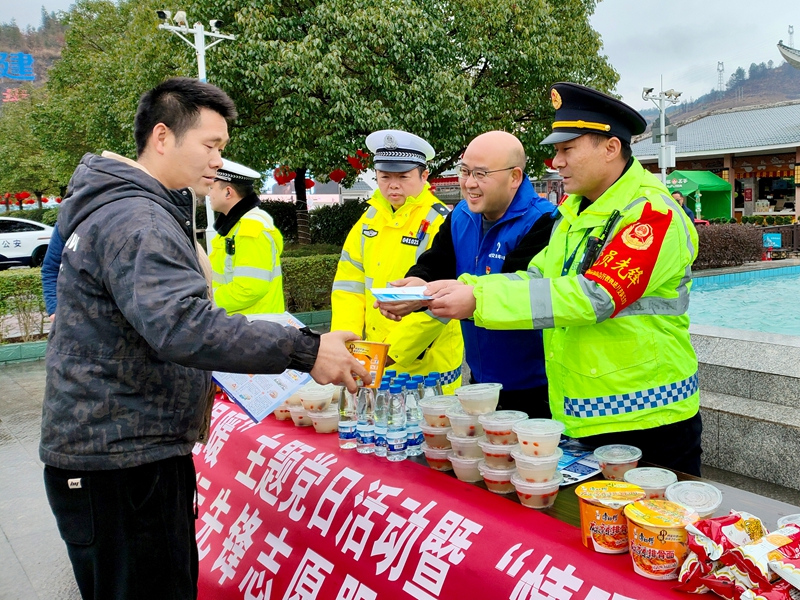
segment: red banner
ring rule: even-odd
[[[523,600],[648,600],[654,598],[687,598],[671,590],[672,583],[647,580],[633,573],[629,555],[599,555],[582,547],[579,529],[479,488],[411,461],[391,463],[377,457],[339,449],[337,435],[316,434],[312,428],[295,428],[291,421],[280,422],[270,417],[257,426],[233,403],[216,402],[209,444],[195,448],[199,512],[197,539],[200,558],[199,599],[270,600],[369,600],[377,598]]]

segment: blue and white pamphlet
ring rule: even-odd
[[[563,457],[559,460],[558,469],[563,478],[561,486],[568,486],[588,479],[595,475],[601,471],[599,464],[594,458],[593,451],[574,440],[568,439],[562,439],[559,445],[563,452]]]
[[[424,295],[425,286],[410,286],[408,287],[370,288],[370,291],[379,302],[389,303],[398,302],[421,301],[431,300],[433,296]]]

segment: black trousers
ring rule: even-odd
[[[693,417],[683,421],[650,429],[604,434],[582,438],[580,442],[592,448],[612,444],[625,444],[637,447],[643,451],[642,461],[699,477],[701,476],[701,445],[702,423],[700,412]]]
[[[195,501],[196,483],[192,455],[187,455],[130,468],[106,471],[74,471],[45,466],[44,479],[48,500],[55,516],[61,537],[65,542],[83,600],[193,600],[197,598],[198,558],[195,536]]]

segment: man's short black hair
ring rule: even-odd
[[[679,191],[674,191],[670,194],[674,196],[677,195],[682,199],[685,199],[685,197],[683,193]]]
[[[632,149],[630,143],[617,138],[620,142],[621,145],[620,154],[624,162],[628,162],[632,155]],[[610,138],[608,136],[596,133],[588,133],[584,135],[590,136],[595,146],[598,146],[602,142]]]
[[[238,116],[234,103],[226,93],[216,86],[190,78],[178,77],[169,79],[142,95],[137,110],[134,123],[134,133],[137,149],[137,156],[141,156],[153,129],[157,124],[162,123],[170,129],[179,142],[187,131],[196,125],[199,118],[200,109],[205,108],[216,112],[230,122]]]
[[[247,182],[240,182],[217,180],[223,189],[230,186],[240,198],[244,198],[249,195],[255,193],[253,183]]]

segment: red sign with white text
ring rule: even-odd
[[[582,547],[579,529],[412,461],[390,463],[377,457],[339,449],[336,434],[316,434],[312,428],[296,428],[291,421],[280,422],[271,417],[256,425],[232,403],[218,401],[215,406],[209,443],[195,448],[199,512],[197,538],[200,560],[200,600],[367,600],[385,598],[428,600],[459,598],[496,600],[649,600],[653,598],[686,598],[671,589],[672,583],[647,580],[633,573],[629,555],[600,555]]]

